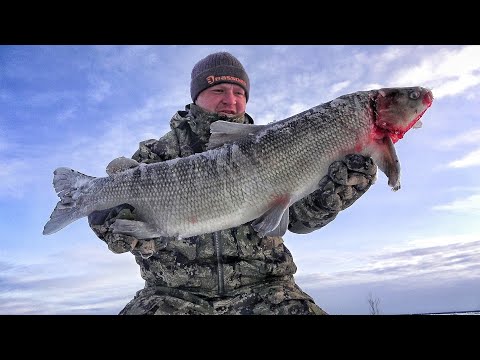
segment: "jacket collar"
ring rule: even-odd
[[[191,129],[197,133],[196,129],[208,127],[209,131],[210,124],[215,121],[220,120],[239,123],[252,124],[254,123],[253,119],[250,115],[246,113],[236,116],[221,115],[216,113],[207,112],[195,104],[192,103],[185,106],[185,111],[178,111],[172,118],[170,122],[170,128],[181,128],[188,124]]]

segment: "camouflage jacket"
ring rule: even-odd
[[[184,239],[168,239],[162,238],[138,241],[127,236],[112,233],[108,227],[118,218],[135,219],[134,207],[125,204],[112,209],[92,213],[89,217],[90,225],[99,238],[105,241],[113,252],[132,251],[140,268],[142,277],[146,282],[146,288],[159,287],[212,297],[227,295],[243,287],[269,282],[286,281],[292,282],[296,267],[291,254],[284,244],[281,237],[268,237],[260,238],[248,223],[238,227]],[[370,159],[352,157],[345,162],[332,165],[330,169],[330,176],[325,177],[319,190],[291,206],[289,230],[296,233],[307,233],[320,228],[335,218],[338,212],[348,206],[364,193],[374,181],[376,169]],[[210,124],[218,119],[242,123],[254,123],[248,113],[238,117],[229,117],[205,112],[192,103],[185,107],[185,111],[178,111],[170,121],[171,130],[158,140],[147,140],[140,143],[139,148],[132,157],[139,162],[150,163],[188,156],[205,150],[210,134]]]

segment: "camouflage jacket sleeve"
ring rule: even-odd
[[[290,208],[290,217],[289,230],[295,233],[304,234],[309,233],[324,226],[334,219],[340,211],[345,209],[351,205],[366,192],[371,185],[375,182],[377,167],[370,158],[355,154],[345,156],[342,161],[338,161],[331,164],[328,174],[320,181],[319,189],[302,199],[293,204]]]
[[[155,241],[140,241],[133,237],[121,234],[115,234],[110,230],[110,226],[117,219],[125,219],[134,220],[136,219],[134,207],[128,204],[122,204],[112,208],[91,213],[88,217],[89,225],[97,236],[106,243],[109,249],[115,253],[122,253],[133,250],[139,251],[142,256],[146,253],[153,252]],[[132,157],[135,160],[142,163],[150,163],[169,160],[178,156],[179,150],[177,138],[174,132],[170,131],[157,141],[153,139],[140,142],[139,148]]]
[[[177,137],[174,131],[172,130],[158,140],[152,139],[140,142],[138,150],[133,154],[132,159],[144,163],[150,163],[169,160],[178,157],[180,151]]]

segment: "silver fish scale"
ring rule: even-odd
[[[356,144],[367,137],[371,129],[372,115],[369,105],[367,92],[358,92],[315,107],[292,117],[269,125],[257,133],[234,143],[188,157],[149,165],[141,164],[138,168],[130,169],[107,178],[98,178],[92,181],[102,181],[98,186],[103,188],[94,196],[97,210],[111,207],[124,202],[134,206],[140,219],[156,225],[167,236],[188,236],[232,227],[253,220],[261,215],[278,201],[288,200],[291,204],[315,190],[319,181],[326,173],[329,165],[353,150]]]

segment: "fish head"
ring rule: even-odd
[[[383,136],[388,135],[394,143],[401,139],[408,130],[413,127],[420,127],[415,125],[431,105],[433,101],[433,95],[430,89],[419,86],[415,87],[382,88],[374,92],[373,99],[375,110],[375,119],[374,123],[375,131],[379,136]]]

